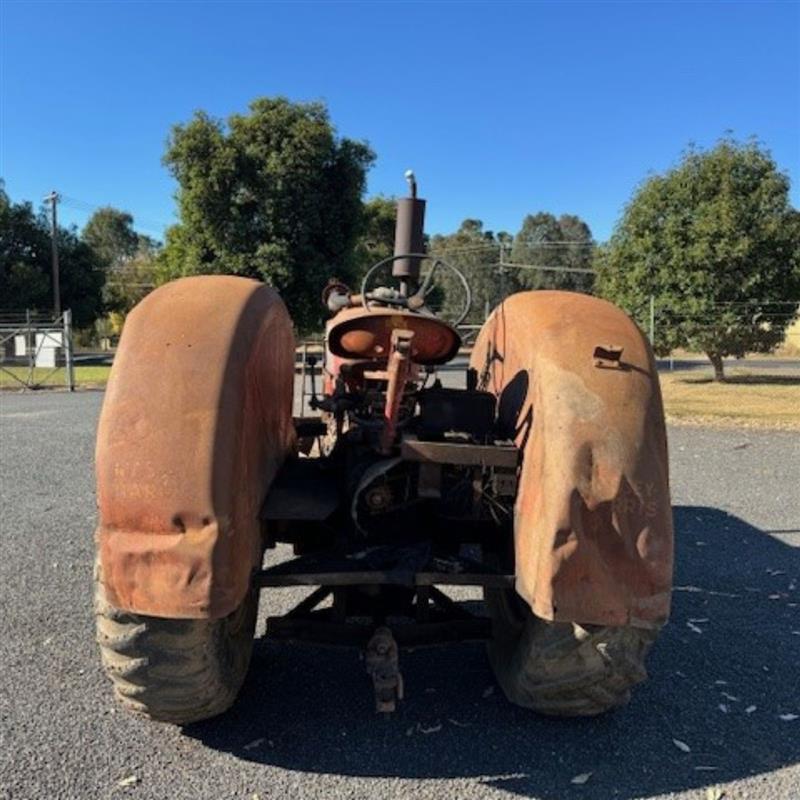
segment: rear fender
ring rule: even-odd
[[[522,464],[515,507],[514,540],[517,591],[529,604],[536,615],[544,619],[592,624],[658,627],[668,618],[673,566],[673,536],[665,427],[661,395],[654,358],[646,338],[625,313],[606,301],[577,293],[538,291],[514,294],[496,309],[483,327],[474,346],[471,364],[479,373],[481,386],[497,395],[500,423],[522,450]],[[599,344],[623,347],[618,366],[597,364],[594,351]]]
[[[96,452],[99,523],[96,536],[107,598],[118,608],[161,617],[210,618],[228,615],[243,601],[262,554],[259,512],[265,493],[293,443],[292,402],[294,367],[294,340],[290,318],[277,292],[256,281],[232,276],[200,276],[177,280],[153,291],[128,316],[111,373],[99,423]]]

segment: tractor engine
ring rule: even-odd
[[[466,288],[464,317],[469,307],[469,289],[463,277],[453,267],[422,253],[419,237],[424,207],[412,178],[412,196],[399,203],[395,255],[374,267],[366,275],[359,295],[337,280],[330,281],[323,294],[323,302],[334,314],[327,326],[322,399],[312,388],[311,408],[321,412],[326,434],[319,446],[338,477],[340,497],[345,497],[349,513],[347,524],[354,542],[389,543],[428,542],[445,553],[456,541],[455,530],[462,542],[466,530],[476,536],[490,524],[506,526],[511,524],[518,463],[518,449],[496,429],[496,396],[479,388],[475,369],[451,370],[448,376],[465,376],[465,388],[444,387],[436,371],[457,356],[461,341],[455,326],[433,314],[426,304],[437,270],[447,268],[457,273]],[[390,264],[400,287],[370,287],[371,277]],[[433,265],[423,279],[420,274],[420,262],[432,259]]]

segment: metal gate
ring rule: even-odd
[[[22,314],[6,313],[0,315],[0,385],[4,388],[15,386],[21,389],[37,389],[47,387],[65,386],[70,391],[74,391],[74,362],[71,311],[67,310],[60,315],[48,317],[29,310]]]

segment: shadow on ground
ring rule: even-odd
[[[781,721],[780,714],[799,713],[800,683],[797,666],[800,655],[800,617],[795,602],[800,582],[800,551],[736,518],[711,507],[676,507],[677,562],[672,621],[663,632],[649,660],[650,680],[636,691],[630,706],[601,718],[551,721],[510,705],[496,688],[482,647],[467,645],[415,651],[401,657],[407,696],[397,713],[386,718],[374,714],[370,685],[356,652],[257,642],[250,675],[237,706],[222,719],[187,727],[184,732],[212,747],[248,760],[305,772],[426,779],[463,779],[527,796],[551,799],[576,796],[633,798],[697,788],[767,772],[800,762],[800,721]],[[572,776],[592,772],[586,787],[571,785]],[[672,740],[684,742],[692,752],[682,752]]]
[[[800,385],[800,376],[771,374],[749,375],[745,375],[727,374],[722,384],[745,385]],[[680,382],[688,384],[709,384],[714,382],[713,376],[684,377]]]

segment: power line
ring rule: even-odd
[[[595,275],[595,270],[590,268],[565,267],[554,265],[537,265],[521,264],[506,262],[501,262],[489,266],[494,267],[498,267],[502,269],[509,268],[532,271],[559,272],[563,272],[587,274]]]
[[[530,242],[524,240],[520,241],[516,241],[511,244],[493,242],[488,242],[484,244],[452,248],[445,246],[438,249],[435,247],[431,247],[431,255],[445,256],[449,254],[504,249],[509,249],[518,244],[522,244],[528,247],[555,247],[580,246],[593,248],[597,246],[595,242],[575,242],[571,241],[555,242]]]
[[[101,205],[97,205],[81,199],[65,195],[60,195],[60,200],[63,205],[75,210],[90,214],[105,208],[112,208],[111,204]],[[164,233],[164,229],[168,228],[171,224],[146,218],[138,217],[130,212],[125,211],[130,214],[136,224],[137,230],[158,235],[160,238]]]

